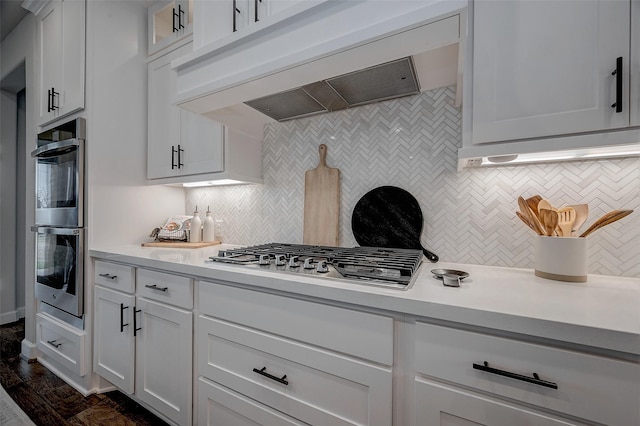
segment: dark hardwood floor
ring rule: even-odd
[[[28,362],[20,358],[21,342],[24,337],[24,320],[0,326],[0,384],[36,425],[151,425],[155,426],[166,425],[166,423],[118,391],[84,397],[38,362]]]

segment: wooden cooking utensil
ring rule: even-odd
[[[541,208],[539,211],[541,221],[545,231],[545,235],[549,236],[553,236],[558,225],[558,212],[556,211],[544,208]]]
[[[538,209],[538,216],[540,216],[540,209],[546,209],[548,210],[557,211],[557,208],[553,207],[549,201],[545,199],[541,199],[538,203],[537,207]]]
[[[588,204],[579,204],[575,205],[568,206],[574,208],[576,213],[576,217],[575,221],[573,225],[572,234],[573,235],[577,236],[577,233],[581,226],[584,224],[588,217],[589,209]]]
[[[574,208],[567,206],[558,209],[558,227],[560,231],[562,237],[570,237],[576,217],[576,212]]]
[[[527,204],[523,197],[519,196],[518,199],[518,203],[520,211],[522,214],[533,226],[534,231],[539,235],[544,235],[544,231],[535,214],[531,210]]]
[[[303,244],[338,246],[339,226],[340,186],[340,169],[328,167],[326,163],[327,146],[322,143],[319,147],[319,163],[317,167],[305,172],[304,210],[303,229]]]
[[[621,219],[633,212],[633,210],[614,210],[604,215],[600,218],[595,221],[589,228],[580,235],[580,237],[585,237],[592,233],[596,230],[608,225]]]
[[[538,205],[542,198],[541,196],[537,194],[531,197],[530,197],[525,200],[527,204],[531,210],[536,216],[537,218],[538,212]]]
[[[517,217],[521,219],[521,221],[527,225],[530,229],[537,233],[537,231],[533,224],[530,222],[528,218],[523,215],[520,211],[516,211],[516,213]]]

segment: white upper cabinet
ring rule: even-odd
[[[208,1],[196,2],[194,41],[194,48],[196,49],[235,33],[242,34],[250,26],[263,21],[269,16],[278,14],[294,6],[303,9],[327,0],[221,0],[219,1]]]
[[[488,164],[487,157],[501,157],[500,161],[517,158],[518,162],[580,159],[632,155],[637,152],[640,139],[640,6],[637,0],[521,1],[512,2],[483,0],[469,2],[469,29],[465,59],[463,119],[463,142],[458,154],[460,167]]]
[[[629,1],[568,1],[550,2],[528,1],[478,1],[474,3],[473,58],[473,123],[472,136],[474,144],[617,128],[629,126],[629,42],[630,38]],[[621,64],[620,71],[614,74],[618,60]],[[621,85],[620,94],[616,94],[617,83]]]
[[[188,44],[154,61],[149,64],[149,80],[148,163],[147,178],[152,179],[192,174],[223,171],[223,159],[224,129],[222,125],[206,118],[181,109],[171,104],[171,99],[176,89],[176,74],[170,67],[170,61],[190,51],[192,45]]]
[[[173,1],[159,1],[153,4],[149,9],[148,14],[148,51],[149,55],[157,52],[169,46],[191,34],[193,29],[193,0],[177,0]]]
[[[47,4],[37,15],[37,43],[38,47],[37,64],[38,86],[37,92],[38,112],[38,124],[43,125],[74,112],[84,108],[85,96],[85,1],[67,1],[53,1]]]
[[[180,108],[172,104],[172,99],[176,93],[176,72],[171,69],[171,61],[191,51],[191,42],[148,63],[148,113],[147,178],[155,183],[179,183],[210,180],[231,179],[246,182],[261,183],[261,140],[249,137],[240,132],[230,129],[207,117]]]

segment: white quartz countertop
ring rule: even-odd
[[[121,246],[95,248],[89,251],[92,257],[185,275],[204,280],[233,282],[345,303],[538,337],[636,355],[640,355],[640,278],[589,275],[587,283],[573,283],[556,281],[535,277],[533,270],[440,262],[434,264],[425,260],[412,287],[408,291],[306,276],[299,274],[289,274],[218,263],[204,263],[211,256],[216,256],[219,251],[236,246],[222,245],[199,249],[146,248],[136,245]],[[429,272],[437,268],[464,270],[470,274],[459,288],[446,287]]]

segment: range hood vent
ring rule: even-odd
[[[407,57],[401,59],[306,85],[298,88],[282,92],[245,102],[245,104],[278,121],[284,121],[321,113],[339,110],[419,93],[420,89],[412,58]]]

